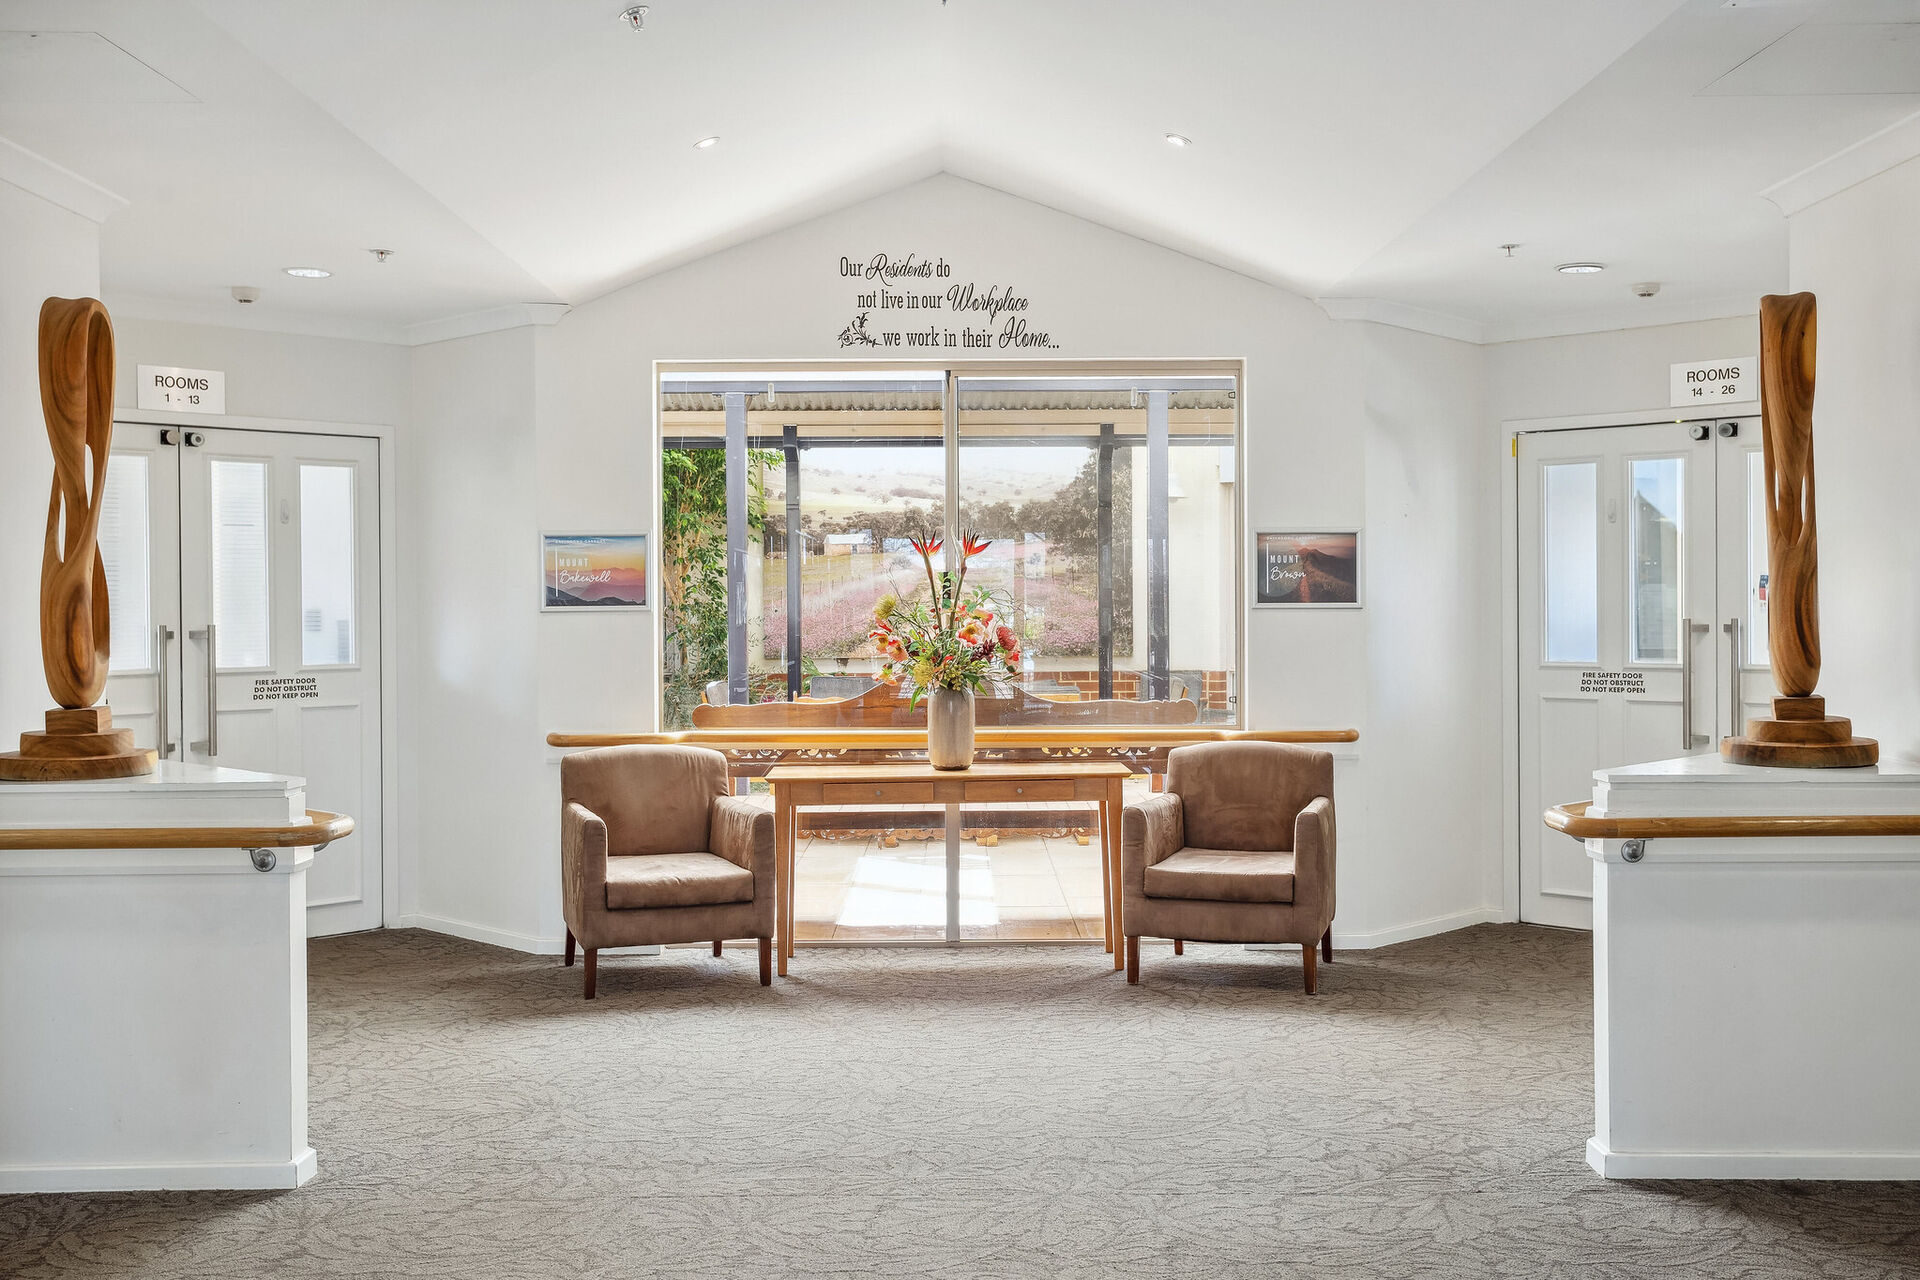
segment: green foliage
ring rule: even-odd
[[[727,677],[726,472],[724,449],[663,450],[661,567],[664,647],[662,722],[664,728],[690,727],[692,708],[701,701],[706,683]],[[749,538],[759,538],[767,521],[766,470],[780,460],[776,451],[750,450],[747,492]]]

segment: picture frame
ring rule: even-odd
[[[541,533],[541,612],[641,611],[650,607],[651,573],[649,535],[642,533]]]
[[[1361,533],[1358,529],[1309,530],[1293,529],[1266,529],[1253,533],[1251,576],[1251,599],[1254,608],[1295,608],[1318,609],[1363,607],[1364,564]]]

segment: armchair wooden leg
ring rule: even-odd
[[[759,941],[760,986],[770,986],[772,978],[772,939],[762,937]]]
[[[590,948],[585,950],[584,961],[584,999],[593,1000],[596,994],[597,960],[597,949]]]
[[[1322,959],[1328,963],[1332,963],[1334,958],[1331,936],[1331,927],[1330,924],[1321,941]]]
[[[1306,994],[1311,995],[1315,994],[1317,990],[1317,949],[1314,944],[1310,943],[1303,947],[1304,985]]]
[[[569,928],[566,932],[564,955],[564,966],[569,967],[574,966],[576,953],[576,939]]]
[[[1176,956],[1184,955],[1184,941],[1176,938],[1173,942],[1173,951]]]
[[[722,940],[715,940],[713,943],[713,956],[718,957],[723,955],[723,945]]]
[[[1140,964],[1139,955],[1139,936],[1126,936],[1125,941],[1127,980],[1129,984],[1135,985],[1139,983]]]

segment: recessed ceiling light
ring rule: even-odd
[[[329,277],[332,273],[328,270],[315,267],[289,267],[284,269],[285,274],[296,277],[317,279]]]
[[[1169,132],[1164,135],[1166,142],[1178,148],[1187,148],[1193,145],[1192,139],[1184,135],[1173,132]]]
[[[1605,270],[1604,264],[1591,262],[1572,262],[1559,265],[1555,270],[1564,274],[1592,274],[1601,272]]]
[[[700,139],[693,144],[695,149],[704,150],[711,149],[719,143],[720,138],[717,134]]]

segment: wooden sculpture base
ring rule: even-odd
[[[1774,718],[1750,718],[1746,735],[1724,738],[1719,746],[1724,759],[1730,762],[1756,766],[1801,768],[1862,767],[1878,763],[1878,741],[1853,736],[1850,718],[1826,716],[1823,696],[1773,698]]]
[[[0,781],[61,781],[121,778],[149,774],[156,768],[157,752],[133,746],[133,730],[113,728],[110,708],[103,706],[78,709],[56,709],[46,712],[46,730],[22,733],[20,752],[0,754]]]

